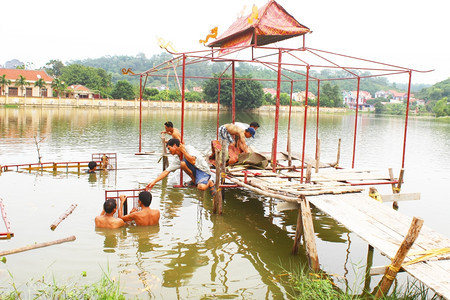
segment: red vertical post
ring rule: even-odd
[[[276,157],[277,155],[277,143],[278,133],[279,113],[280,99],[281,77],[281,69],[282,53],[281,49],[279,49],[278,60],[277,81],[277,88],[276,101],[275,122],[274,137],[273,141],[272,154],[272,171],[274,172],[276,171],[277,161]]]
[[[290,100],[289,112],[288,119],[288,136],[289,138],[289,134],[291,123],[291,110],[292,106],[293,90],[293,81],[291,81],[291,85]],[[289,144],[290,140],[288,138],[287,145],[287,150],[285,151],[289,151]]]
[[[306,135],[307,117],[308,103],[309,83],[309,73],[310,67],[311,66],[307,65],[306,80],[305,98],[304,117],[303,139],[302,154],[301,173],[300,183],[303,183],[304,163],[305,155]]]
[[[357,127],[358,116],[359,106],[359,101],[360,83],[360,77],[358,77],[357,80],[357,89],[356,102],[355,119],[354,134],[353,147],[352,164],[352,168],[354,168],[355,159],[356,145]]]
[[[316,119],[316,143],[315,158],[317,161],[318,151],[318,144],[319,126],[319,119],[320,101],[320,80],[318,80],[317,94]]]
[[[143,93],[142,80],[142,74],[140,77],[140,90],[139,94],[140,102],[140,110],[139,127],[139,151],[137,152],[141,153],[142,147],[142,97]]]
[[[402,169],[404,168],[405,158],[406,140],[407,134],[407,130],[409,111],[410,100],[411,84],[411,80],[412,72],[410,69],[409,74],[408,91],[407,98],[407,102],[405,118],[404,138],[403,143],[402,165]]]
[[[218,95],[217,112],[217,118],[216,135],[216,139],[218,139],[218,135],[219,121],[220,105],[220,100],[221,84],[221,77],[219,77],[218,80]]]
[[[232,61],[232,122],[234,125],[235,121],[235,61]]]
[[[181,95],[182,99],[181,114],[181,141],[179,142],[184,142],[184,119],[185,99],[185,76],[186,60],[186,56],[187,55],[183,54],[182,73],[182,88]],[[181,168],[180,169],[180,185],[183,185],[183,172]]]
[[[182,99],[181,114],[181,141],[179,142],[183,142],[184,140],[184,117],[185,99],[185,74],[186,60],[186,56],[187,55],[183,54],[182,73],[182,88],[181,95]]]

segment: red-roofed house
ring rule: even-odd
[[[392,91],[390,91],[392,94],[392,99],[390,99],[390,102],[393,103],[403,103],[403,101],[407,100],[408,96],[409,95],[405,92],[399,92],[390,90]],[[410,98],[414,96],[414,94],[410,94]]]
[[[1,95],[17,96],[40,97],[41,95],[44,97],[52,97],[52,91],[51,84],[54,79],[43,70],[34,70],[12,69],[4,69],[0,68],[0,77],[4,75],[6,79],[11,81],[11,84],[4,87],[0,85]],[[23,91],[20,87],[15,86],[15,82],[19,79],[19,75],[23,76],[29,84],[25,88]],[[35,82],[39,80],[39,79],[43,79],[45,83],[45,87],[41,91],[39,87],[35,87]]]
[[[305,101],[305,96],[306,92],[305,91],[301,91],[297,93],[294,93],[293,95],[293,99],[294,101],[303,102]],[[308,91],[308,98],[309,100],[313,100],[317,98],[316,97],[312,92]]]
[[[347,92],[345,91],[343,92],[344,104],[348,105],[349,108],[355,108],[356,106],[356,99],[357,93],[358,95],[358,102],[359,106],[365,106],[367,101],[368,100],[373,98],[369,92],[360,90],[358,94],[357,91],[351,91]]]
[[[271,88],[263,88],[264,95],[265,94],[271,94],[274,98],[276,95],[277,91],[275,89]]]
[[[94,94],[90,89],[82,85],[72,85],[67,87],[66,96],[66,98],[73,98],[86,99],[90,99],[94,98]],[[95,97],[95,98],[99,98],[97,97]]]

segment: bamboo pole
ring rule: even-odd
[[[50,227],[51,230],[55,230],[58,225],[66,218],[70,215],[77,206],[77,204],[73,204],[68,208],[65,213],[60,216],[59,219],[54,222]]]
[[[227,178],[232,182],[242,187],[249,189],[249,190],[265,196],[282,200],[289,202],[293,202],[298,203],[299,199],[298,197],[291,197],[278,194],[265,191],[264,189],[260,187],[256,184],[252,183],[252,185],[246,184],[242,182],[241,181],[231,177]]]
[[[71,236],[69,237],[49,242],[40,243],[36,244],[10,250],[0,252],[0,256],[3,256],[17,253],[35,249],[49,246],[62,243],[76,240],[76,236]]]
[[[399,248],[391,263],[386,270],[385,274],[379,284],[375,289],[373,293],[377,299],[385,296],[389,290],[398,272],[401,268],[401,266],[409,250],[419,235],[421,229],[424,221],[421,219],[414,216],[411,225],[405,238]]]

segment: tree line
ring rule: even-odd
[[[135,73],[143,72],[155,66],[162,66],[173,57],[166,52],[148,58],[142,53],[135,56],[105,56],[100,58],[70,61],[64,65],[60,60],[52,60],[46,64],[45,68],[48,73],[68,85],[81,84],[97,92],[103,97],[130,99],[139,98],[139,76],[122,75],[122,70],[130,70]],[[275,104],[276,99],[269,94],[264,94],[261,88],[276,88],[276,73],[260,66],[247,63],[239,63],[236,67],[236,77],[243,79],[236,81],[236,104],[238,108],[249,109],[268,104]],[[218,96],[218,76],[226,70],[228,65],[223,62],[214,63],[203,62],[190,64],[186,68],[186,76],[185,87],[187,91],[184,98],[188,101],[201,102],[217,102]],[[146,87],[143,93],[143,99],[170,101],[181,101],[179,81],[181,81],[181,68],[177,68],[177,75],[172,68],[166,66],[165,70],[159,73],[158,77],[147,77]],[[434,112],[438,115],[445,114],[448,110],[444,99],[448,93],[448,85],[445,81],[430,87],[426,87],[422,84],[412,86],[412,90],[417,97],[427,100],[426,111]],[[321,83],[320,89],[321,93],[320,106],[333,107],[342,106],[342,90],[356,90],[355,80],[338,80],[332,83]],[[372,94],[380,90],[398,90],[395,83],[390,84],[385,77],[362,78],[360,88]],[[221,103],[225,105],[231,105],[231,81],[228,74],[224,74],[221,80]],[[309,75],[323,79],[332,78],[344,78],[348,76],[345,71],[325,69],[320,71],[312,70]],[[290,99],[291,82],[283,81],[281,85],[280,105],[289,105]],[[294,82],[294,92],[305,90],[305,82]],[[314,81],[310,81],[309,90],[316,94],[318,84]],[[299,74],[292,74],[292,79],[297,80],[305,79]],[[203,92],[192,91],[194,87],[202,87]],[[316,106],[316,100],[309,99],[309,105]],[[384,111],[379,107],[378,112],[390,113],[384,105]],[[371,75],[367,72],[359,72],[360,76]],[[387,99],[376,99],[375,104]],[[191,77],[209,77],[209,79]],[[249,79],[266,79],[260,81]]]

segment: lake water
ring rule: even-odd
[[[139,138],[139,110],[59,109],[26,108],[0,108],[0,165],[36,163],[38,159],[35,137],[43,140],[39,144],[42,162],[90,161],[92,153],[117,152],[118,170],[90,175],[76,170],[4,172],[0,174],[0,194],[15,236],[9,240],[0,240],[0,251],[8,250],[76,235],[76,241],[6,256],[8,262],[0,264],[0,288],[10,289],[13,281],[19,290],[31,291],[27,283],[54,276],[59,283],[77,282],[83,284],[98,281],[103,271],[120,280],[122,288],[130,297],[175,299],[198,298],[284,299],[293,293],[284,274],[306,263],[303,247],[296,256],[290,254],[295,232],[296,211],[277,212],[275,200],[259,196],[245,190],[231,189],[226,191],[223,216],[212,214],[211,195],[193,189],[173,189],[177,177],[159,182],[152,190],[153,200],[151,207],[161,210],[160,225],[151,227],[130,226],[115,230],[95,230],[94,218],[101,212],[106,190],[141,189],[162,171],[159,155],[137,155]],[[400,202],[399,211],[407,215],[421,217],[427,226],[450,237],[450,197],[445,188],[450,181],[450,124],[427,118],[410,118],[406,151],[405,174],[402,192],[421,192],[421,201]],[[312,210],[321,269],[332,274],[340,287],[360,291],[367,255],[367,244],[319,211]],[[404,118],[360,115],[359,120],[355,168],[386,170],[391,166],[397,178],[401,165]],[[354,120],[354,115],[323,115],[320,120],[321,160],[329,162],[336,161],[338,138],[342,139],[340,167],[351,167]],[[216,133],[216,112],[188,112],[185,116],[185,142],[206,153]],[[159,110],[144,110],[142,151],[161,152],[160,137],[164,122],[171,120],[180,129],[180,112]],[[270,114],[238,114],[236,120],[244,122],[258,121],[261,125],[250,145],[261,151],[270,151],[274,128],[274,116]],[[302,143],[303,113],[292,116],[292,147],[294,152],[301,152]],[[314,155],[315,115],[308,117],[306,154]],[[287,114],[280,117],[278,152],[286,149]],[[49,226],[74,203],[78,206],[53,232]],[[374,265],[387,264],[387,259],[375,252]],[[220,115],[221,124],[231,121],[231,114],[224,113]],[[379,186],[380,193],[392,193],[389,187]],[[372,286],[376,285],[381,277],[372,277]],[[0,221],[0,231],[4,232],[4,224]],[[399,280],[404,281],[407,275],[400,275]]]

